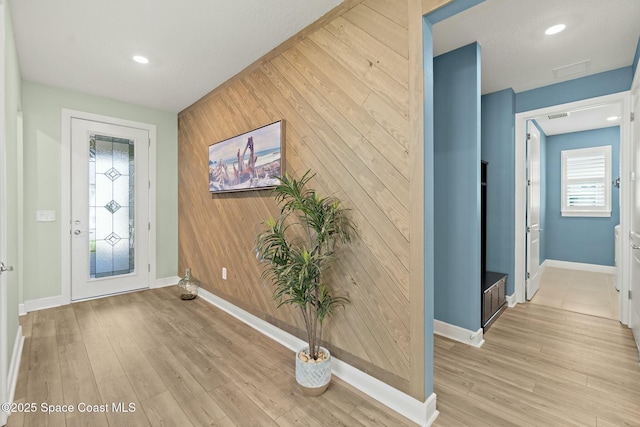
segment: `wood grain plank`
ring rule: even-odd
[[[507,310],[485,336],[485,345],[480,349],[474,349],[436,336],[436,342],[445,341],[435,347],[435,386],[441,415],[434,425],[453,425],[467,422],[474,413],[476,417],[484,416],[483,411],[489,412],[487,420],[498,417],[511,424],[594,426],[609,423],[616,425],[633,425],[640,417],[640,405],[636,396],[639,390],[640,372],[636,366],[620,366],[615,353],[636,354],[635,348],[619,348],[606,353],[595,354],[590,329],[576,329],[576,324],[593,323],[595,319],[533,304],[521,304]],[[601,334],[608,331],[614,336],[623,328],[617,321],[599,319],[597,323]],[[544,348],[558,348],[548,353]],[[522,344],[527,340],[532,341],[529,346]]]
[[[408,257],[407,248],[408,250],[407,240],[401,229],[388,227],[388,219],[381,208],[372,196],[367,180],[362,174],[358,174],[357,169],[352,171],[347,167],[339,168],[340,160],[336,159],[334,150],[338,149],[342,155],[347,155],[348,151],[338,142],[340,138],[332,128],[326,124],[314,109],[309,105],[307,101],[291,88],[278,72],[268,67],[260,69],[269,73],[264,76],[273,82],[284,96],[292,103],[292,107],[304,115],[303,119],[313,130],[317,136],[317,141],[324,143],[326,148],[323,152],[332,153],[333,160],[331,166],[336,167],[336,175],[343,181],[342,186],[351,190],[350,194],[359,198],[355,201],[359,209],[366,213],[368,219],[383,237],[392,253],[396,255],[401,262]],[[394,225],[402,227],[402,223]],[[352,173],[356,174],[355,178]]]
[[[409,98],[408,89],[379,68],[371,61],[361,55],[355,50],[349,46],[325,29],[321,29],[309,35],[309,39],[321,48],[326,53],[366,84],[375,92],[381,96],[400,113],[408,118],[409,113],[408,96]]]
[[[302,51],[294,47],[283,53],[282,57],[287,59],[323,97],[327,99],[335,109],[341,113],[349,122],[356,129],[363,135],[367,133],[375,123],[373,119],[361,106],[370,92],[368,89],[359,102],[354,101],[338,84],[335,79],[335,68],[339,65],[329,57],[331,77],[321,70],[317,64],[303,54]],[[276,62],[281,57],[273,59]]]
[[[368,33],[344,18],[340,17],[327,24],[324,28],[368,60],[372,66],[379,67],[381,71],[386,73],[402,86],[408,89],[408,67],[407,58],[396,52],[380,41]]]
[[[237,425],[244,425],[277,426],[277,424],[263,411],[254,403],[249,398],[235,383],[230,383],[222,387],[216,389],[210,392],[211,396],[218,402],[222,404],[228,417]]]
[[[407,29],[362,3],[342,15],[342,17],[372,36],[405,58],[408,58],[408,52],[409,46]]]
[[[306,38],[293,48],[301,52],[307,58],[323,73],[345,93],[349,99],[358,105],[362,104],[371,91],[370,87],[353,73],[328,54],[319,46],[310,39]]]
[[[166,386],[160,379],[127,329],[124,325],[136,323],[126,321],[125,317],[120,318],[121,313],[109,309],[112,300],[102,299],[104,300],[94,300],[92,306],[98,308],[97,315],[116,356],[138,398],[143,400],[161,393],[167,390]]]
[[[31,347],[29,357],[29,370],[27,383],[26,402],[32,402],[37,404],[37,411],[24,413],[24,426],[57,426],[65,424],[65,413],[59,412],[48,414],[40,410],[42,402],[48,405],[63,405],[64,401],[56,335],[55,315],[56,309],[50,309],[35,313],[32,329]]]
[[[192,377],[189,369],[191,365],[184,365],[175,358],[172,351],[163,346],[146,352],[146,356],[162,380],[167,385],[171,392],[176,403],[194,425],[209,425],[225,417],[225,412],[211,398],[203,387]],[[146,406],[148,401],[143,401],[142,403],[147,413]]]
[[[451,2],[453,0],[422,0],[422,15],[425,15],[431,13],[444,6]]]
[[[107,420],[110,426],[129,426],[133,427],[140,426],[152,426],[146,416],[142,406],[127,377],[121,376],[119,377],[107,377],[97,383],[103,402],[121,404],[121,408],[126,408],[126,411],[110,411],[106,413]]]
[[[365,0],[362,4],[374,10],[405,28],[409,29],[408,18],[409,18],[408,3],[404,1],[388,0]]]
[[[360,183],[367,183],[368,193],[374,195],[374,199],[379,206],[385,206],[384,210],[390,220],[400,224],[408,222],[406,209],[408,204],[408,181],[402,177],[388,160],[382,156],[378,151],[367,146],[368,142],[359,131],[314,88],[309,86],[308,80],[300,73],[283,57],[278,57],[271,62],[274,66],[296,91],[304,97],[310,105],[335,132],[340,135],[346,146],[344,150],[338,152],[343,161],[349,161],[348,170],[358,170],[362,176],[358,178]]]
[[[180,427],[193,426],[180,404],[175,400],[173,396],[168,390],[162,393],[142,401],[142,406],[151,425],[158,426],[171,426]]]
[[[409,45],[408,76],[409,98],[409,119],[406,130],[408,139],[406,147],[409,153],[410,213],[409,211],[411,233],[410,248],[409,292],[410,296],[410,351],[411,357],[410,374],[411,378],[423,378],[429,374],[425,361],[430,359],[429,348],[433,338],[429,332],[425,333],[425,322],[431,322],[432,313],[432,293],[425,290],[425,283],[432,280],[426,278],[424,255],[430,252],[423,237],[436,224],[430,223],[425,225],[425,193],[427,189],[425,185],[426,171],[425,158],[431,147],[425,147],[424,122],[424,104],[425,100],[423,47],[422,24],[422,13],[418,13],[419,9],[418,0],[408,0],[408,19]],[[424,381],[411,381],[409,394],[421,401],[429,398],[430,390],[428,390]],[[393,129],[402,129],[404,124],[399,116],[393,119],[379,117],[377,121],[388,121],[388,125],[383,127],[393,136]],[[372,113],[384,111],[385,102],[374,97],[367,99]]]
[[[102,403],[98,391],[92,369],[86,350],[74,310],[70,305],[56,312],[56,323],[57,337],[63,393],[63,402],[76,406],[81,403],[93,405]],[[97,414],[85,412],[76,411],[65,413],[67,424],[80,425],[107,425],[107,420],[104,414]]]

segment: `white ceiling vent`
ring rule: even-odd
[[[587,73],[591,67],[591,59],[578,62],[564,66],[553,69],[553,74],[556,79],[563,79],[570,76],[574,76]]]
[[[569,117],[570,113],[568,112],[563,112],[561,113],[557,113],[551,114],[547,116],[549,120],[562,118]]]

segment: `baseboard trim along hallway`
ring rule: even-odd
[[[436,396],[433,392],[424,403],[359,370],[339,359],[332,357],[332,373],[346,382],[375,399],[386,406],[421,426],[428,426],[432,424],[438,415],[436,408]],[[245,311],[231,303],[201,288],[199,294],[201,298],[289,349],[295,352],[306,346],[306,342]]]
[[[434,320],[434,333],[441,336],[466,344],[473,347],[480,348],[484,344],[483,333],[483,329],[481,328],[476,331],[470,330],[438,320]]]
[[[58,295],[56,296],[27,300],[23,304],[19,304],[19,315],[22,316],[30,312],[63,306],[64,302],[62,295]],[[178,284],[181,278],[176,276],[167,277],[156,279],[154,283],[150,284],[149,289],[154,289]],[[106,295],[103,297],[112,296],[110,295]]]
[[[10,361],[7,379],[8,402],[12,403],[14,399],[21,359],[24,342],[24,337],[22,331],[22,326],[19,326],[17,330],[13,349],[12,356]]]

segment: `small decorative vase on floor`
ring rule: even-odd
[[[191,275],[191,269],[186,267],[186,272],[184,277],[179,281],[178,286],[178,294],[182,300],[190,300],[195,299],[198,295],[199,286],[199,282],[196,278]]]
[[[319,396],[328,388],[331,378],[331,356],[329,351],[323,347],[320,347],[320,356],[317,360],[309,359],[304,353],[308,354],[308,348],[301,351],[296,355],[296,380],[304,394],[308,396]]]

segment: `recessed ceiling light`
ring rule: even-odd
[[[615,121],[619,119],[621,117],[617,116],[611,116],[607,118],[607,121]]]
[[[553,35],[559,33],[565,29],[567,25],[563,24],[556,24],[558,25],[554,25],[548,28],[545,32],[546,35]]]
[[[149,61],[146,57],[138,55],[135,55],[133,58],[134,61],[141,64],[145,64],[149,63]]]

